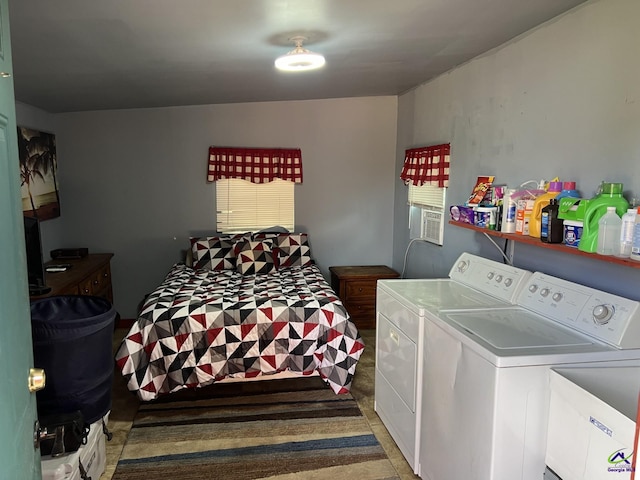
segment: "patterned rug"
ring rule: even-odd
[[[216,385],[200,389],[178,392],[140,406],[112,479],[118,480],[224,479],[229,480],[264,479],[350,479],[367,480],[400,479],[351,394],[337,395],[316,377]]]

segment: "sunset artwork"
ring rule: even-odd
[[[55,218],[60,216],[60,208],[59,193],[56,175],[57,169],[56,141],[54,134],[42,132],[23,127],[18,127],[18,148],[20,167],[20,173],[22,206],[23,214],[43,220]]]

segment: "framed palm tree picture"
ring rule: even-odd
[[[18,151],[19,155],[22,204],[23,214],[43,220],[60,217],[60,208],[59,193],[56,175],[57,169],[56,140],[53,134],[18,126]]]

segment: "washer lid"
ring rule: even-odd
[[[545,348],[570,347],[579,347],[599,345],[588,337],[579,334],[523,309],[510,309],[506,310],[488,310],[464,312],[451,312],[446,314],[446,318],[460,329],[478,338],[495,349],[503,350],[518,349],[533,349],[540,350]]]
[[[512,306],[509,303],[452,280],[448,279],[391,279],[378,281],[378,286],[394,296],[399,297],[421,309],[436,311],[443,309],[461,309],[474,308],[505,307]]]

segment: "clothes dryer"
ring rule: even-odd
[[[422,411],[422,381],[424,333],[425,318],[429,315],[435,315],[443,308],[506,308],[513,305],[519,291],[532,273],[468,253],[462,253],[453,266],[448,278],[430,279],[391,279],[379,280],[377,286],[377,318],[375,386],[375,410],[416,474],[419,474],[420,422]]]

